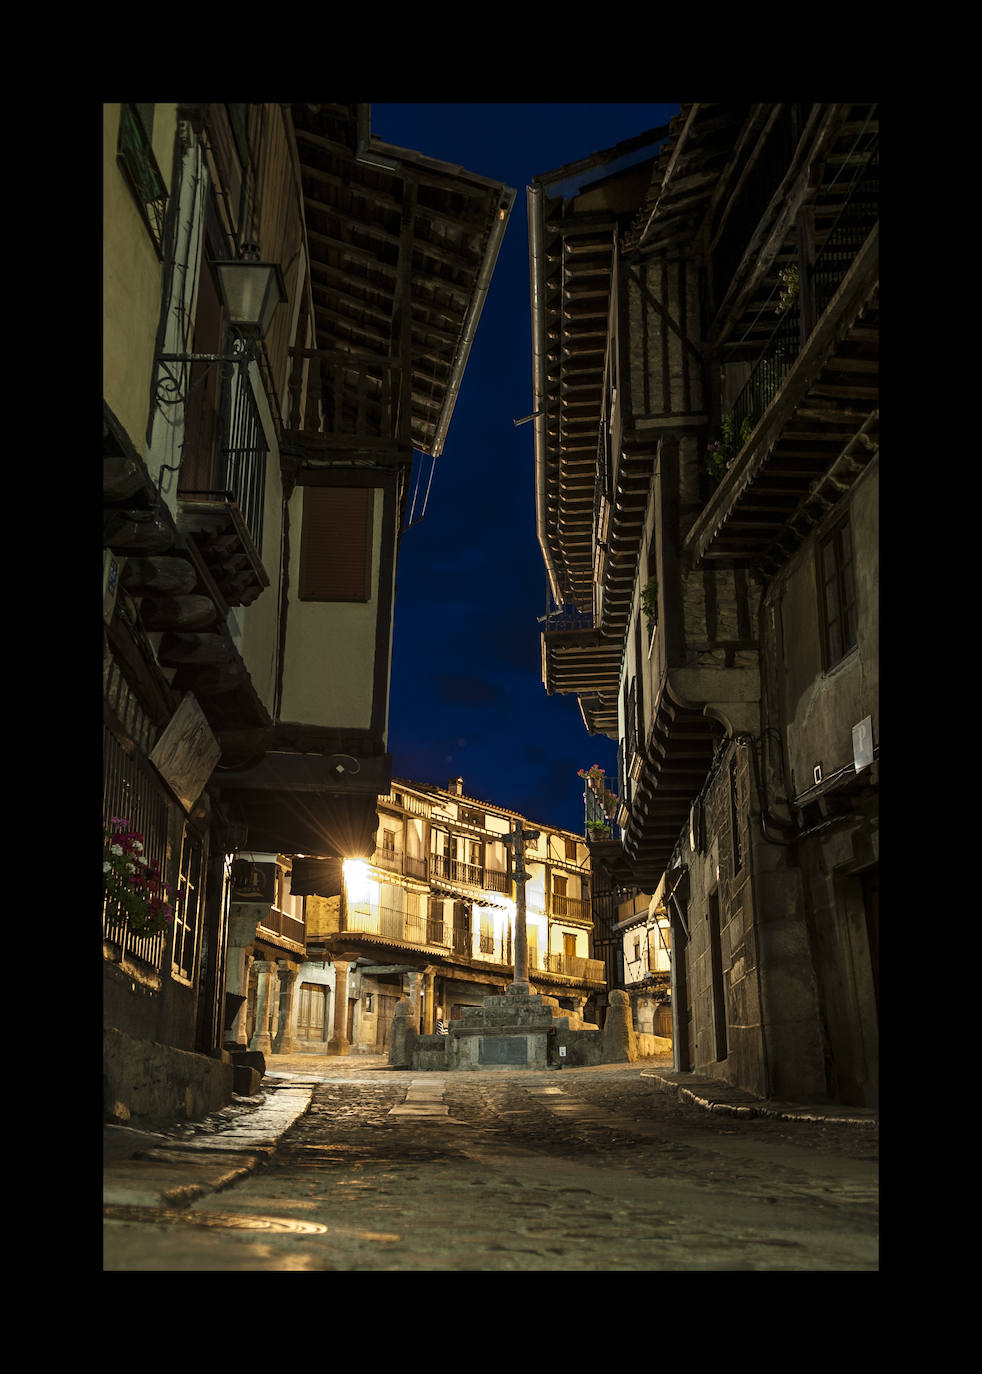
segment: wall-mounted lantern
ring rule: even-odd
[[[239,259],[216,260],[212,263],[226,320],[235,335],[232,354],[204,354],[194,353],[160,354],[157,359],[163,373],[157,384],[157,400],[163,403],[176,403],[186,399],[182,380],[173,372],[171,365],[201,362],[234,364],[244,370],[255,358],[258,346],[268,331],[277,307],[288,297],[279,264],[259,261],[259,249],[254,243],[241,247]]]

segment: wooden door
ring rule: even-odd
[[[377,1022],[376,1049],[378,1053],[386,1052],[388,1048],[391,1023],[394,1016],[395,1008],[399,1000],[397,996],[379,993],[377,999]]]
[[[297,1020],[297,1033],[299,1038],[321,1041],[326,1039],[327,1018],[326,1013],[328,988],[324,985],[314,984],[302,984],[300,990],[300,995]]]

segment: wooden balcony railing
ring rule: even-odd
[[[366,352],[292,348],[289,384],[290,404],[287,427],[309,438],[321,438],[324,448],[357,450],[368,449],[380,454],[390,447],[394,455],[411,445],[410,416],[410,369],[399,360]]]
[[[485,961],[506,967],[511,967],[513,955],[509,933],[470,932],[431,918],[380,905],[359,902],[348,909],[345,929],[410,944],[449,947],[454,954],[464,959]],[[534,943],[529,947],[528,968],[587,982],[602,984],[607,980],[603,960],[558,954],[541,954]]]
[[[590,919],[591,909],[589,900],[574,897],[556,893],[551,893],[550,898],[550,912],[553,916],[562,917],[570,917],[581,920]]]
[[[605,981],[605,967],[603,961],[584,957],[559,954],[549,954],[547,964],[541,965],[550,972],[585,981],[601,983]]]
[[[482,867],[451,858],[446,855],[438,854],[430,854],[430,865],[432,875],[477,887],[484,887],[484,871]]]
[[[832,299],[877,221],[879,205],[878,144],[873,146],[863,171],[854,184],[812,268],[815,316],[819,317]],[[751,374],[731,409],[733,439],[738,451],[786,380],[801,351],[801,319],[797,299],[780,317]]]
[[[410,855],[402,851],[383,847],[376,850],[372,860],[374,866],[407,876],[423,879],[427,878],[427,862],[425,858]]]
[[[305,943],[306,931],[305,922],[294,917],[272,906],[268,913],[262,917],[259,923],[259,928],[301,945]]]

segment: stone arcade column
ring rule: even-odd
[[[248,1000],[248,989],[253,957],[246,949],[230,945],[227,950],[226,967],[226,991],[243,999],[231,1026],[224,1034],[224,1048],[235,1047],[243,1050],[247,1048]]]
[[[272,1041],[270,1033],[270,1025],[274,1008],[273,998],[275,991],[274,977],[276,973],[276,965],[270,961],[257,960],[256,965],[258,972],[254,1034],[248,1048],[266,1055],[272,1053]]]
[[[327,1044],[328,1054],[345,1055],[350,1054],[350,1044],[346,1032],[347,1004],[347,976],[351,961],[334,960],[333,965],[335,972],[334,1032]]]
[[[424,971],[425,1002],[424,1019],[422,1033],[428,1035],[435,1033],[435,979],[436,969],[428,966]]]
[[[248,996],[251,968],[254,961],[251,949],[257,930],[257,915],[255,907],[244,909],[233,903],[230,912],[226,961],[226,993],[241,996],[243,1000],[231,1026],[224,1036],[224,1043],[242,1049],[247,1049]]]
[[[293,1006],[295,985],[299,967],[286,959],[277,960],[279,968],[279,1020],[277,1034],[274,1040],[274,1054],[291,1054],[294,1050],[293,1025]]]

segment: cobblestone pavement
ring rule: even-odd
[[[259,1170],[185,1207],[107,1208],[105,1269],[416,1271],[420,1270],[876,1270],[877,1266],[877,1129],[836,1123],[724,1116],[702,1110],[635,1064],[586,1069],[418,1074],[388,1070],[383,1064],[309,1059],[274,1057],[271,1080],[312,1084],[312,1100]]]

